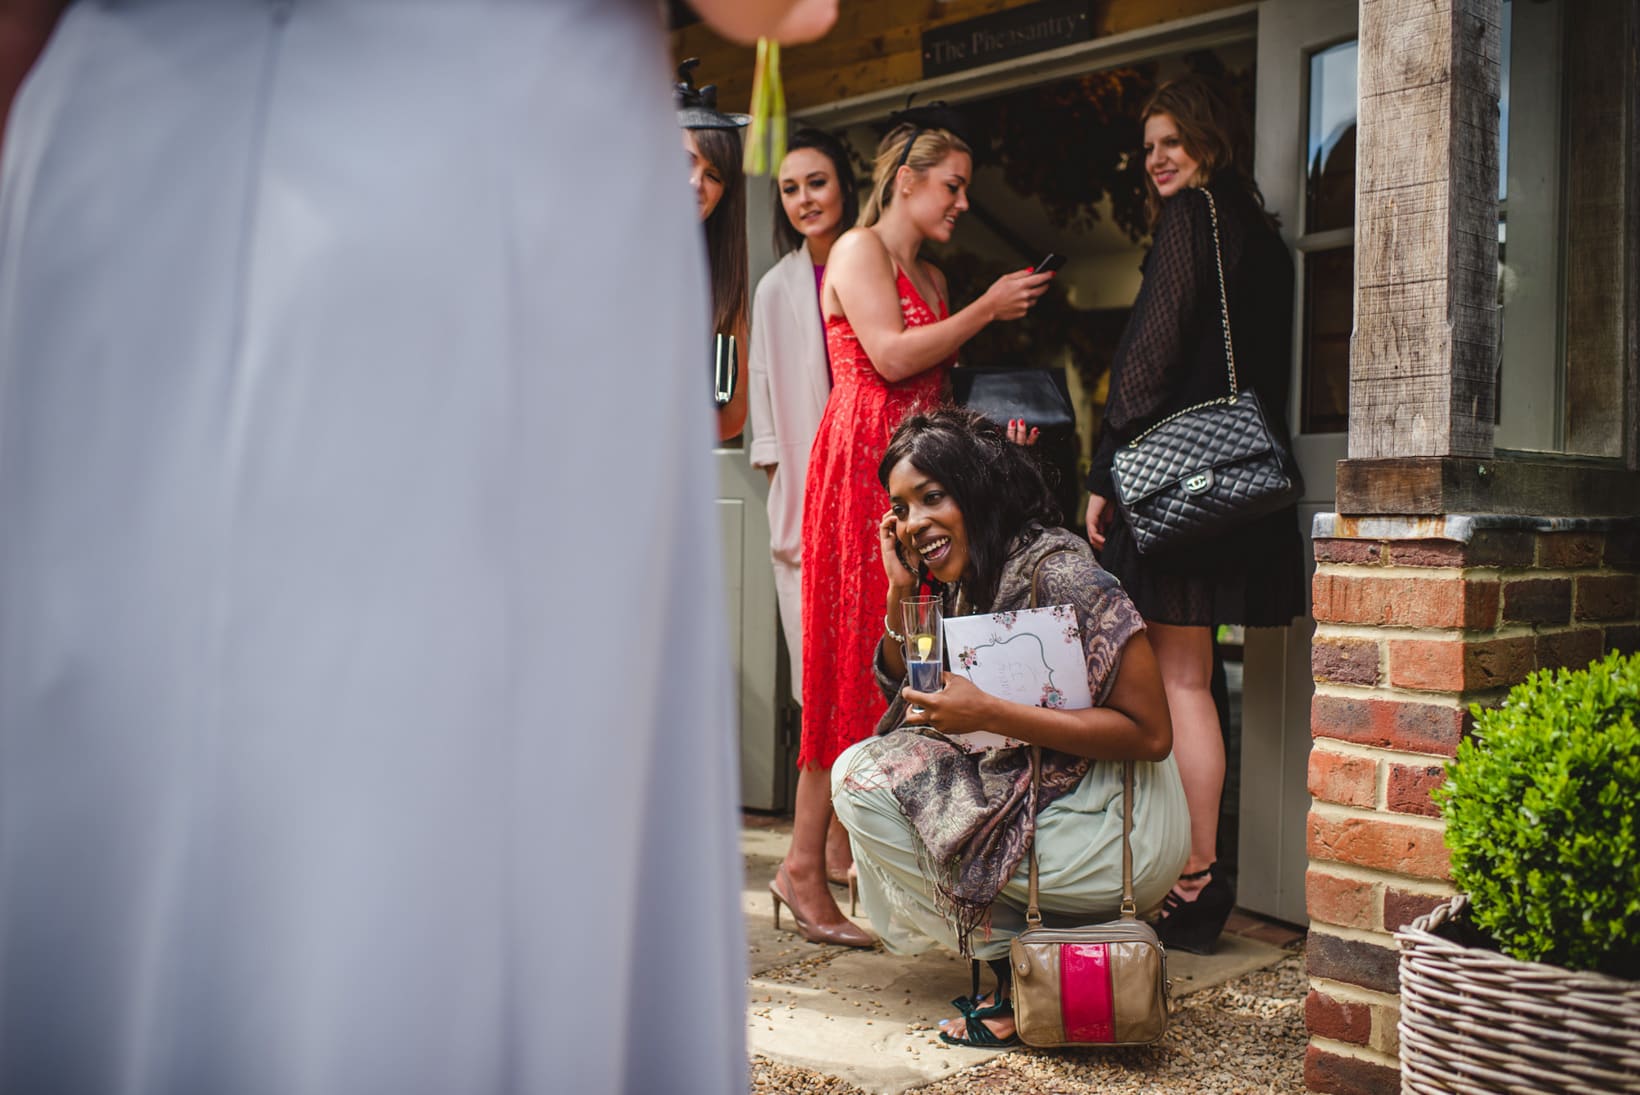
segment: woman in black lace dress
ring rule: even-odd
[[[1253,386],[1273,427],[1285,435],[1293,278],[1291,261],[1251,173],[1251,145],[1244,115],[1217,87],[1192,75],[1160,87],[1144,109],[1145,156],[1153,245],[1145,262],[1143,284],[1114,360],[1102,433],[1089,476],[1088,534],[1105,568],[1118,576],[1148,625],[1170,704],[1178,760],[1192,819],[1192,852],[1184,873],[1165,902],[1158,931],[1168,945],[1204,953],[1210,951],[1234,903],[1232,888],[1215,863],[1218,816],[1225,766],[1223,738],[1211,693],[1212,629],[1217,625],[1284,626],[1304,610],[1302,549],[1294,506],[1254,521],[1204,546],[1142,556],[1117,506],[1110,471],[1114,451],[1145,429],[1184,408],[1229,392],[1208,190],[1216,203],[1239,383]]]

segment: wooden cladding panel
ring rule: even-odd
[[[926,29],[1023,6],[1033,0],[951,0],[947,4],[929,0],[869,0],[841,5],[837,22],[829,34],[818,42],[782,49],[782,70],[789,110],[795,111],[921,79],[921,33]],[[673,33],[673,52],[676,59],[697,55],[703,61],[696,78],[719,85],[719,103],[726,109],[745,110],[749,102],[755,51],[724,41],[701,23]]]
[[[858,0],[842,4],[836,26],[822,41],[783,49],[782,69],[789,110],[797,112],[845,99],[917,83],[922,79],[921,35],[927,30],[1025,6],[1036,0]],[[723,41],[701,23],[672,33],[673,58],[701,57],[697,82],[718,84],[720,106],[727,110],[746,110],[750,97],[754,50]],[[1095,38],[1107,37],[1235,6],[1243,0],[1090,0]]]
[[[1352,459],[1417,456],[1490,456],[1495,401],[1497,113],[1501,0],[1362,0],[1359,90],[1356,326],[1352,341],[1349,453]]]

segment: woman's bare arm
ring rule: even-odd
[[[907,722],[927,724],[946,734],[987,730],[1061,752],[1095,759],[1159,761],[1170,753],[1172,741],[1171,723],[1159,669],[1146,636],[1140,631],[1126,642],[1111,690],[1102,706],[1076,710],[1051,709],[1010,702],[983,692],[963,677],[945,673],[945,688],[937,693],[923,693],[907,689],[902,693],[914,704],[926,708],[923,715],[907,715]]]
[[[902,313],[893,259],[880,239],[869,229],[855,229],[844,234],[833,248],[827,263],[826,290],[848,321],[878,373],[891,382],[914,376],[950,358],[960,347],[993,320],[1022,316],[1052,275],[1035,275],[1026,271],[1005,275],[977,300],[946,319],[930,324],[908,328]]]

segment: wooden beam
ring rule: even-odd
[[[1640,516],[1640,472],[1609,463],[1508,456],[1487,459],[1460,457],[1415,457],[1345,460],[1337,465],[1336,512],[1345,516],[1444,515],[1459,513],[1491,513],[1542,516]]]
[[[1361,0],[1360,21],[1355,328],[1351,343],[1349,453],[1352,459],[1462,455],[1487,458],[1492,454],[1497,333],[1497,199],[1501,0]]]

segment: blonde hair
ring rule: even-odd
[[[887,134],[879,144],[874,163],[872,185],[861,206],[858,227],[868,227],[875,224],[892,201],[895,179],[900,166],[907,166],[920,175],[941,162],[954,151],[972,156],[971,148],[961,139],[946,129],[916,127],[909,123],[902,123]]]

